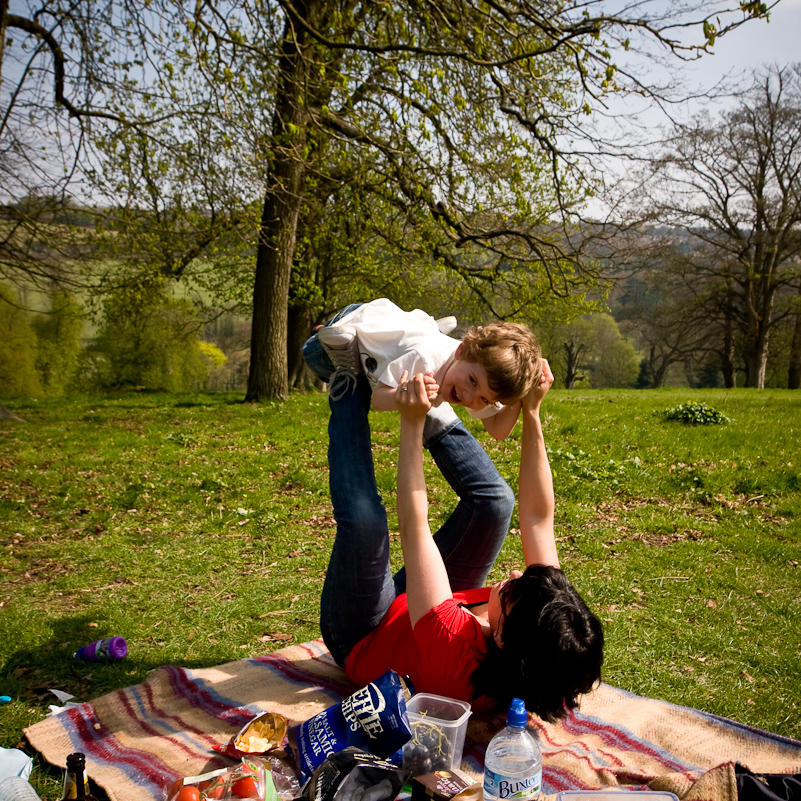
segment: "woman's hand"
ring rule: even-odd
[[[542,369],[542,377],[538,386],[534,387],[522,401],[523,411],[538,411],[542,401],[554,382],[554,376],[547,360],[543,358],[540,360]]]
[[[439,390],[432,375],[419,373],[409,379],[407,371],[404,371],[395,393],[395,401],[402,418],[413,420],[414,419],[423,419],[431,407],[431,389],[432,385],[437,388],[434,392],[434,398]]]

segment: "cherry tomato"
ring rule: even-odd
[[[222,799],[226,793],[226,788],[225,783],[220,777],[200,784],[201,798],[205,801],[214,801],[218,799]]]
[[[183,778],[178,778],[171,786],[168,795],[168,799],[174,799],[183,787]]]
[[[240,798],[258,798],[260,794],[257,782],[252,776],[247,776],[238,780],[233,784],[232,789],[233,794]]]
[[[200,793],[197,787],[189,785],[187,785],[180,790],[175,800],[176,801],[200,801]]]

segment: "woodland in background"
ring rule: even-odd
[[[629,189],[637,215],[589,219],[586,202],[606,189],[592,159],[617,152],[595,126],[607,97],[634,92],[659,99],[660,88],[642,83],[625,54],[639,51],[675,58],[699,56],[730,28],[769,12],[763,3],[739,3],[727,17],[725,4],[691,4],[673,17],[647,2],[616,15],[600,4],[543,4],[405,3],[210,3],[190,8],[165,0],[137,9],[110,1],[102,5],[33,6],[23,15],[3,7],[1,169],[7,198],[0,219],[0,276],[4,281],[4,392],[9,395],[91,388],[243,388],[249,401],[285,397],[289,387],[307,385],[299,350],[311,327],[347,302],[382,296],[469,324],[496,317],[526,321],[541,336],[565,386],[656,386],[675,382],[798,386],[799,321],[798,170],[799,87],[797,69],[779,68],[757,75],[732,112],[676,128],[658,147],[638,157],[641,194]],[[724,160],[730,150],[752,182],[726,186],[718,225],[707,212],[720,197],[714,181],[736,173]],[[696,44],[679,43],[677,25],[697,30]],[[736,147],[713,151],[725,134]],[[79,327],[78,303],[89,317]]]

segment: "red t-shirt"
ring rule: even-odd
[[[392,668],[400,675],[410,677],[417,692],[427,692],[470,702],[472,693],[471,675],[486,653],[486,642],[479,623],[475,617],[459,605],[487,603],[491,588],[486,587],[457,593],[425,614],[412,630],[405,593],[397,597],[376,629],[357,643],[347,658],[346,673],[356,685],[363,686]]]

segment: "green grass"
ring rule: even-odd
[[[0,747],[17,747],[24,727],[43,718],[56,700],[49,687],[72,692],[80,702],[141,680],[158,665],[208,666],[266,652],[318,636],[318,600],[334,529],[327,489],[327,407],[324,395],[297,395],[285,404],[242,405],[238,395],[140,395],[103,399],[6,402],[26,423],[0,422],[0,692],[15,699],[0,709]],[[801,740],[801,436],[801,393],[776,390],[551,391],[542,410],[555,477],[558,535],[563,567],[604,623],[607,642],[604,679],[633,692],[702,709]],[[373,414],[377,479],[394,523],[397,415]],[[83,644],[117,633],[129,640],[129,658],[118,664],[92,665],[74,661],[71,654]],[[728,424],[692,426],[663,419],[665,409],[696,399],[732,418]],[[503,474],[516,488],[520,438],[517,430],[502,444],[478,434]],[[433,520],[444,519],[456,500],[429,460],[428,470]],[[521,562],[519,544],[510,536],[495,569],[498,577]],[[45,799],[59,796],[58,780],[37,769],[34,784]]]

